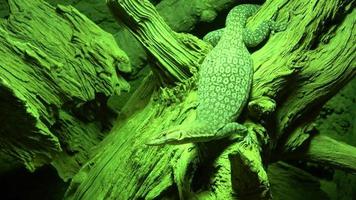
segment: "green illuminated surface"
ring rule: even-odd
[[[244,41],[247,46],[255,46],[239,54],[242,48],[235,49],[237,58],[244,60],[251,54],[254,70],[252,84],[233,84],[236,88],[251,87],[251,93],[245,90],[229,96],[231,107],[244,109],[235,116],[223,109],[227,104],[211,93],[226,86],[212,79],[216,73],[204,78],[204,66],[214,65],[215,69],[224,69],[227,76],[234,76],[228,71],[232,65],[222,66],[223,53],[234,43],[240,43],[253,33],[232,23],[222,30],[227,13],[239,2],[231,0],[164,0],[158,1],[116,0],[100,1],[44,1],[0,0],[0,126],[0,174],[3,199],[49,199],[122,199],[271,199],[278,199],[354,199],[355,178],[350,172],[356,173],[356,156],[354,124],[354,89],[347,89],[327,103],[319,116],[317,111],[356,75],[354,21],[356,13],[352,10],[351,1],[266,1],[247,22],[248,30],[263,30],[262,22],[272,19],[279,23],[288,21],[286,29],[273,34],[259,46],[254,37]],[[189,143],[177,145],[149,146],[145,145],[162,131],[182,124],[189,127],[196,124],[195,118],[201,116],[209,117],[207,128],[215,122],[214,117],[225,116],[236,118],[245,126],[254,145],[250,146],[241,145],[239,135],[198,144]],[[218,103],[201,105],[201,100]],[[354,88],[354,80],[347,88]],[[256,36],[267,35],[257,31]],[[241,80],[248,76],[235,76]],[[199,38],[206,34],[205,41]],[[49,192],[40,192],[45,187]],[[32,172],[27,176],[25,170]]]

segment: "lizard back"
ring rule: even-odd
[[[231,11],[228,16],[226,22],[226,27],[219,42],[217,44],[204,60],[199,71],[198,92],[198,98],[199,104],[197,110],[197,120],[202,123],[212,126],[219,126],[235,120],[235,119],[241,112],[247,101],[250,91],[253,73],[253,68],[252,59],[243,41],[243,31],[246,21],[249,16],[242,7],[237,7],[236,9]],[[254,7],[250,9],[256,9],[256,5]]]

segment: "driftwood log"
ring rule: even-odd
[[[124,90],[128,90],[129,84],[120,76],[119,72],[130,72],[130,63],[127,56],[115,43],[114,38],[72,7],[59,6],[55,8],[42,1],[29,1],[12,0],[8,1],[9,9],[9,15],[7,19],[1,18],[0,25],[0,114],[1,134],[0,141],[1,153],[10,158],[3,162],[11,162],[15,165],[22,164],[32,171],[44,164],[52,162],[60,175],[65,180],[72,177],[89,157],[90,148],[99,142],[105,133],[104,128],[96,119],[101,115],[108,115],[106,119],[110,120],[110,112],[106,112],[105,99]]]
[[[164,0],[155,7],[147,0],[108,0],[107,3],[114,17],[124,25],[144,47],[153,69],[133,94],[108,133],[106,124],[114,118],[106,105],[107,98],[128,89],[128,84],[119,73],[127,73],[131,70],[129,58],[115,43],[112,36],[103,31],[72,7],[68,6],[53,7],[42,1],[31,1],[9,0],[10,16],[0,21],[0,50],[2,58],[0,62],[0,112],[0,123],[3,127],[0,132],[1,159],[9,159],[15,164],[23,164],[31,171],[44,164],[51,163],[65,181],[72,177],[65,199],[260,199],[301,197],[301,191],[309,191],[310,197],[323,199],[324,195],[319,189],[318,181],[303,171],[280,161],[291,160],[305,160],[356,173],[356,148],[317,133],[313,126],[313,120],[324,103],[356,75],[354,40],[356,42],[354,2],[341,0],[331,1],[266,1],[256,15],[249,20],[248,26],[254,27],[260,22],[277,14],[277,21],[286,21],[288,25],[285,31],[274,34],[261,48],[252,50],[255,70],[252,91],[249,103],[240,119],[249,129],[249,133],[256,145],[251,148],[245,148],[233,137],[200,145],[190,144],[174,146],[151,147],[144,144],[161,130],[176,124],[192,122],[195,116],[196,98],[196,73],[202,60],[212,47],[208,44],[194,36],[172,30],[189,30],[199,21],[212,21],[220,10],[235,5],[231,0],[190,2],[203,2],[183,16],[180,24],[171,25],[168,17],[164,20],[159,13],[160,5],[169,5],[174,1]],[[298,179],[308,180],[308,185],[297,188]],[[187,15],[196,17],[190,23],[184,20]],[[181,0],[176,5],[183,5],[187,1]]]

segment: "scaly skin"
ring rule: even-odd
[[[214,47],[204,60],[199,71],[198,92],[198,97],[197,118],[194,123],[184,126],[182,125],[171,128],[162,132],[158,138],[149,142],[148,145],[177,144],[196,142],[205,142],[222,138],[227,137],[234,133],[246,134],[247,130],[244,126],[235,122],[247,102],[251,87],[253,76],[253,65],[251,56],[247,49],[247,46],[256,46],[268,36],[271,30],[276,30],[274,22],[269,20],[264,22],[253,32],[245,27],[247,18],[257,11],[258,5],[245,4],[234,7],[229,13],[226,20],[226,27],[210,33],[205,36],[204,40],[211,42]]]

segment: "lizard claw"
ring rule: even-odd
[[[251,148],[255,143],[253,138],[248,134],[247,134],[241,142],[241,146],[246,149],[251,149]]]
[[[287,22],[279,22],[271,21],[271,29],[273,32],[274,33],[285,31],[287,28],[287,24],[288,26]]]

